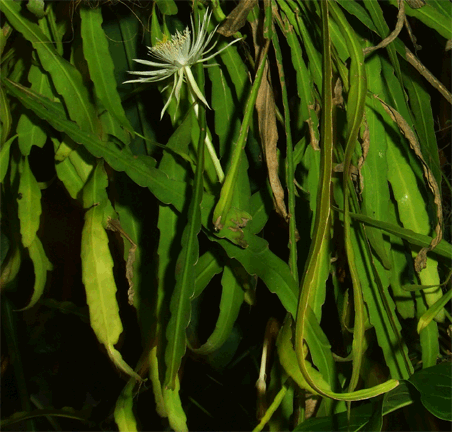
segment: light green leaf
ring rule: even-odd
[[[19,137],[18,142],[22,155],[27,156],[29,155],[33,145],[42,148],[46,142],[48,133],[44,128],[45,125],[33,113],[28,111],[22,114],[19,119],[16,131]],[[31,84],[31,89],[48,97],[52,97],[52,92],[47,74],[39,67],[31,64],[28,76],[28,80]]]
[[[411,230],[399,226],[393,223],[380,221],[374,219],[360,214],[350,212],[352,218],[360,221],[368,225],[379,228],[398,237],[406,240],[410,243],[417,246],[424,247],[428,246],[431,242],[432,238],[426,235],[418,234]],[[452,259],[452,245],[444,240],[443,239],[432,252],[438,256],[443,257],[449,260]]]
[[[450,301],[452,297],[452,290],[450,290],[435,302],[421,317],[418,322],[417,330],[419,334],[438,314],[446,305]]]
[[[44,0],[28,0],[27,5],[27,9],[32,13],[39,19],[43,18],[44,17],[46,13],[44,9],[45,9],[45,5]]]
[[[114,413],[114,418],[120,432],[137,432],[137,423],[133,411],[133,391],[136,381],[133,379],[129,379],[127,383],[121,393],[116,402]]]
[[[157,355],[158,345],[152,347],[148,357],[149,361],[149,377],[152,383],[153,392],[155,400],[156,406],[156,412],[162,417],[169,417],[166,409],[162,386],[159,373],[159,361]],[[182,415],[184,415],[183,410],[182,411]],[[170,389],[168,392],[172,392]],[[172,410],[172,416],[174,411]]]
[[[113,347],[118,341],[123,329],[116,297],[116,286],[113,274],[113,262],[108,245],[108,237],[105,230],[107,223],[107,217],[112,217],[114,212],[108,199],[106,189],[108,182],[102,163],[98,163],[91,179],[84,188],[83,195],[84,206],[87,210],[85,214],[85,222],[82,233],[82,246],[81,250],[82,266],[82,280],[85,286],[87,301],[89,308],[91,326],[99,341],[106,347],[109,357],[119,369],[138,380],[142,380],[123,359],[121,354]]]
[[[292,338],[291,320],[286,318],[285,322],[278,335],[277,344],[279,360],[286,372],[295,382],[300,388],[312,393],[317,395],[317,393],[305,380],[298,365],[297,358],[291,342]],[[310,374],[316,377],[316,381],[322,385],[327,390],[331,391],[331,388],[318,371],[308,364],[310,370]]]
[[[130,133],[134,132],[128,120],[123,109],[119,95],[116,89],[117,85],[114,73],[114,65],[109,50],[109,43],[105,33],[102,27],[102,8],[81,7],[80,9],[81,25],[81,35],[83,42],[83,53],[88,65],[91,79],[94,83],[96,95],[100,100],[104,108],[110,113],[112,117],[110,134],[111,132],[120,139],[122,134],[115,132],[116,126],[120,126]]]
[[[449,2],[445,2],[441,0],[429,0],[428,3],[433,7],[439,11],[442,15],[447,17],[452,20],[452,6]]]
[[[390,277],[390,281],[392,292],[392,296],[395,302],[397,310],[400,315],[403,319],[411,318],[415,318],[415,307],[414,300],[411,293],[403,290],[402,286],[407,276],[407,263],[409,259],[404,246],[403,241],[395,236],[391,235],[390,238],[391,243],[392,267]],[[414,268],[412,270],[414,274]]]
[[[399,379],[405,379],[409,377],[412,372],[412,366],[408,359],[408,353],[407,348],[401,334],[401,327],[394,310],[395,306],[386,288],[383,284],[379,275],[384,269],[376,265],[380,263],[375,263],[375,271],[369,274],[369,269],[372,269],[372,260],[370,249],[360,235],[359,231],[352,230],[352,236],[353,242],[357,249],[363,250],[363,254],[356,254],[356,261],[358,273],[362,283],[363,294],[367,307],[370,322],[375,328],[377,340],[379,345],[382,349],[386,363],[390,371],[392,378]]]
[[[369,130],[369,142],[364,144],[369,146],[367,155],[362,168],[363,184],[361,209],[364,214],[379,220],[385,219],[388,209],[388,203],[390,198],[387,180],[387,170],[386,155],[387,147],[384,123],[381,122],[382,108],[378,102],[372,98],[367,98],[366,103],[366,117]],[[391,269],[391,261],[389,257],[389,245],[383,241],[383,234],[374,228],[370,227],[366,229],[366,233],[373,248],[386,269]],[[382,91],[381,82],[381,65],[378,56],[372,56],[365,64],[368,78],[369,88],[374,93],[378,94]]]
[[[61,143],[55,138],[51,138],[56,153],[63,148],[68,155],[64,160],[55,164],[55,167],[58,178],[62,181],[68,192],[73,199],[81,199],[81,192],[95,166],[95,159],[84,147],[76,144],[66,135]]]
[[[419,334],[422,353],[422,368],[428,368],[437,364],[440,350],[439,343],[439,332],[438,325],[435,321],[431,321]],[[416,310],[416,316],[419,320],[427,310],[424,298],[421,292],[415,292]]]
[[[38,183],[31,170],[29,164],[28,157],[24,157],[19,168],[20,174],[20,180],[17,199],[18,205],[18,214],[20,221],[20,230],[24,247],[29,247],[35,239],[40,223],[40,216],[42,212],[41,201],[41,192]]]
[[[163,396],[168,417],[169,422],[171,427],[174,431],[181,432],[188,432],[187,418],[183,409],[182,404],[179,393],[180,387],[179,379],[177,376],[174,390],[167,388],[163,388]]]
[[[34,273],[35,277],[32,297],[26,307],[19,310],[22,311],[32,308],[37,302],[43,294],[46,282],[47,275],[47,271],[51,271],[53,267],[47,257],[41,242],[39,238],[35,237],[32,243],[28,247],[29,256],[33,263],[34,269]]]
[[[404,227],[421,234],[427,235],[431,234],[430,217],[426,204],[426,200],[420,190],[411,166],[406,159],[401,151],[399,146],[390,139],[388,145],[387,159],[388,163],[388,179],[391,184],[394,196],[397,202],[399,217]],[[437,266],[437,261],[432,257],[427,257],[427,264],[425,269],[420,272],[419,277],[422,284],[438,286],[440,283]],[[440,288],[427,288],[424,292],[428,306],[432,306],[442,295],[442,292]],[[441,322],[445,319],[444,310],[437,315],[436,319]],[[413,250],[413,257],[417,254]]]

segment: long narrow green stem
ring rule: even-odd
[[[348,48],[351,56],[350,76],[356,76],[358,85],[351,87],[349,91],[347,112],[348,128],[348,136],[345,150],[343,179],[344,201],[344,237],[346,253],[353,286],[355,315],[353,346],[353,369],[348,389],[350,393],[357,387],[364,351],[364,324],[365,316],[363,295],[355,260],[355,254],[351,239],[351,224],[349,212],[350,198],[351,193],[349,179],[351,175],[351,161],[356,146],[359,129],[363,118],[365,100],[367,89],[367,83],[364,65],[364,60],[361,47],[358,40],[354,38],[350,26],[336,4],[331,4],[330,14],[339,26]]]
[[[324,239],[328,237],[328,232],[330,224],[330,214],[332,167],[333,137],[332,71],[331,56],[331,45],[328,21],[328,9],[329,1],[321,2],[322,35],[323,45],[323,69],[322,98],[323,116],[321,126],[321,150],[320,181],[317,196],[317,206],[312,237],[312,241],[303,277],[301,282],[295,332],[295,349],[300,369],[307,383],[316,391],[325,396],[332,393],[322,391],[311,375],[306,364],[305,344],[307,331],[308,315],[310,311],[310,301],[316,278],[316,274],[320,265],[319,258]]]
[[[233,194],[233,189],[236,182],[241,158],[245,145],[248,134],[248,130],[250,125],[258,92],[262,79],[269,46],[268,41],[262,53],[262,58],[252,87],[246,104],[244,116],[238,139],[233,150],[231,164],[226,178],[222,187],[219,201],[215,208],[213,216],[213,222],[216,229],[219,230],[223,228],[226,218],[231,206]]]
[[[278,407],[279,407],[283,400],[285,395],[286,395],[288,388],[284,382],[283,386],[276,396],[272,403],[265,413],[260,422],[253,430],[253,432],[260,432],[268,422]]]
[[[207,131],[205,138],[205,144],[213,162],[214,166],[216,172],[220,183],[224,183],[223,182],[225,175],[220,162],[218,158],[209,134]],[[196,116],[199,122],[199,106],[198,99],[200,99],[196,90],[195,92],[195,87],[196,83],[193,85],[191,80],[189,80],[190,85],[188,86],[189,90],[189,94],[191,98],[192,103],[194,103],[194,111]],[[194,82],[194,78],[189,68],[186,68],[187,76],[191,76]],[[188,70],[189,72],[190,75],[188,75]],[[203,101],[206,99],[201,99]]]
[[[207,131],[205,141],[206,146],[213,163],[220,183],[223,183],[225,176],[220,162],[218,158],[214,147],[210,137],[210,135]],[[196,101],[195,95],[190,92],[193,101],[195,102],[194,107],[195,114],[199,122],[199,105]]]

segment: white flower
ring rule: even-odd
[[[216,31],[218,26],[210,33],[206,32],[210,21],[211,13],[207,12],[204,15],[203,20],[199,19],[198,32],[196,33],[192,17],[191,20],[191,31],[187,26],[183,32],[177,31],[168,41],[166,36],[153,47],[148,47],[149,55],[161,61],[161,63],[146,60],[136,59],[133,60],[144,65],[156,68],[150,71],[129,71],[130,74],[143,76],[134,80],[129,80],[123,83],[142,83],[159,81],[164,80],[172,76],[175,78],[170,96],[163,109],[161,115],[162,118],[174,94],[178,103],[179,101],[180,92],[183,82],[188,82],[190,92],[200,100],[208,107],[209,106],[204,96],[198,86],[191,70],[191,66],[208,61],[220,53],[234,43],[241,39],[236,39],[215,53],[207,57],[204,56],[211,51],[217,45],[216,41],[210,48],[206,49]]]

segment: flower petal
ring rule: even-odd
[[[188,67],[184,67],[184,70],[187,78],[191,87],[191,88],[198,98],[210,109],[210,107],[201,91],[200,90],[192,73],[190,67],[186,66]]]
[[[166,110],[169,105],[175,90],[176,86],[176,75],[174,75],[174,82],[173,87],[171,91],[170,95],[161,112],[161,116],[160,120],[162,119],[164,114]]]
[[[241,40],[242,40],[242,38],[238,38],[231,42],[229,44],[222,48],[214,54],[198,61],[201,62],[207,61],[213,58],[219,54],[233,44]]]

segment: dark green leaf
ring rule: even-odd
[[[452,421],[452,394],[451,390],[452,374],[452,366],[450,362],[444,362],[435,366],[421,370],[410,377],[409,381],[414,385],[421,395],[421,400],[424,406],[433,414],[439,418],[448,421]]]

